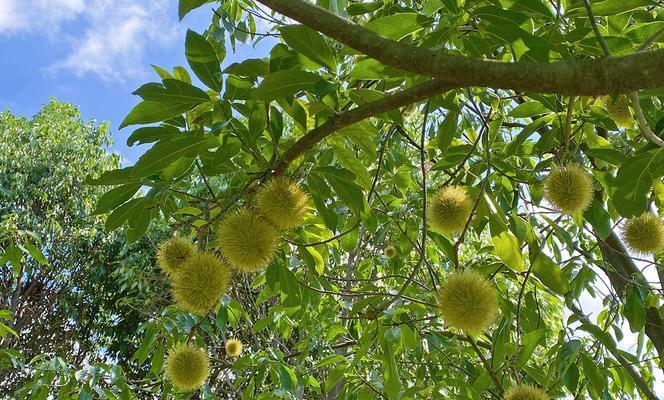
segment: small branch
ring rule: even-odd
[[[641,130],[645,137],[653,143],[660,147],[664,147],[664,141],[655,134],[650,128],[645,118],[639,102],[638,96],[638,92],[630,92],[629,95],[633,108],[634,108],[638,124]]]
[[[592,28],[595,34],[606,57],[610,57],[611,55],[609,50],[604,39],[598,29],[591,5],[589,0],[583,0]]]
[[[274,175],[280,175],[285,171],[289,164],[315,145],[334,133],[338,130],[373,116],[424,100],[453,88],[455,86],[441,80],[432,80],[393,94],[387,95],[378,100],[366,103],[354,108],[332,116],[321,125],[311,130],[288,149],[282,156],[274,169]]]
[[[496,375],[494,370],[491,367],[487,360],[482,353],[480,349],[475,341],[472,337],[467,337],[469,338],[469,342],[472,346],[478,356],[481,360],[483,365],[490,376],[496,387],[502,394],[504,391],[503,387]]]

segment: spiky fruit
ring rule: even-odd
[[[279,229],[289,229],[301,225],[304,221],[307,210],[308,197],[298,184],[282,177],[276,177],[271,179],[260,188],[256,196],[257,208],[265,217],[270,223]]]
[[[627,245],[633,252],[645,254],[652,253],[656,253],[664,249],[664,221],[650,213],[644,213],[641,216],[628,220],[623,227],[623,237]]]
[[[216,305],[222,295],[227,292],[232,273],[231,269],[226,262],[221,260],[211,253],[200,253],[188,259],[179,271],[172,276],[172,293],[177,305],[183,309],[201,315],[205,315]]]
[[[461,272],[454,273],[447,278],[438,293],[438,304],[441,316],[448,325],[472,335],[484,331],[496,320],[498,309],[498,298],[496,290],[488,279],[478,272],[468,269]]]
[[[530,385],[524,384],[520,384],[512,387],[505,393],[504,400],[550,400],[549,396],[542,390],[536,387]]]
[[[204,350],[188,345],[182,344],[173,348],[169,353],[165,363],[166,375],[176,388],[187,391],[193,390],[198,388],[205,382],[209,375],[209,360],[208,355]]]
[[[452,186],[447,186],[438,191],[431,199],[428,205],[427,216],[430,223],[433,228],[438,231],[445,234],[455,233],[463,230],[470,216],[473,205],[471,200],[463,188]]]
[[[392,258],[396,257],[397,253],[397,249],[393,245],[389,245],[385,247],[384,252],[385,256],[391,259]]]
[[[242,353],[243,347],[242,342],[236,339],[228,339],[225,345],[226,352],[228,356],[232,357],[236,357],[240,355]]]
[[[590,205],[593,195],[593,184],[591,178],[583,169],[579,164],[568,164],[553,167],[545,183],[544,193],[547,200],[558,210],[564,214],[572,215],[583,211]]]
[[[218,232],[218,242],[221,251],[233,266],[244,272],[255,272],[267,266],[274,256],[276,249],[276,240],[277,236],[276,229],[252,209],[242,208],[228,214],[221,223]]]
[[[181,268],[181,267],[186,260],[196,253],[196,251],[192,243],[180,237],[172,237],[160,245],[157,252],[157,262],[162,271],[167,275],[171,275]]]
[[[629,103],[627,97],[623,95],[620,95],[615,97],[607,96],[605,100],[607,113],[611,119],[613,119],[619,127],[625,128],[629,128],[633,126],[633,119],[629,109]]]

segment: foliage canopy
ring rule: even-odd
[[[140,396],[195,398],[457,399],[548,398],[656,398],[655,381],[664,366],[664,267],[661,254],[634,255],[625,248],[620,231],[627,220],[664,209],[663,74],[664,10],[656,0],[428,0],[424,1],[268,0],[179,0],[180,17],[205,4],[213,6],[212,24],[204,33],[186,32],[185,53],[193,78],[184,67],[154,68],[161,81],[144,84],[133,93],[142,98],[120,125],[147,125],[132,132],[127,144],[154,143],[133,166],[91,175],[87,184],[113,186],[98,202],[108,232],[122,227],[129,243],[143,238],[151,224],[165,223],[199,250],[229,259],[218,268],[236,268],[227,291],[203,317],[169,305],[140,325],[141,345],[130,360],[118,360],[118,366],[142,374],[140,379],[125,378],[121,369],[104,378],[74,380],[90,397],[129,398]],[[206,349],[210,357],[209,379],[199,388],[182,392],[163,376],[165,354],[186,344]],[[271,224],[260,197],[273,177],[285,177],[311,198],[291,215],[311,206],[298,224]],[[447,304],[462,307],[470,301],[437,301],[449,277],[468,269],[484,278],[461,281],[455,289],[466,300],[476,294],[489,305],[478,329],[457,329],[464,310],[438,310]],[[270,41],[270,54],[225,65],[226,49],[250,41]],[[465,218],[438,213],[441,189],[456,187],[467,195],[454,203]],[[233,359],[222,350],[231,336],[244,344],[242,354]],[[440,216],[454,220],[454,229],[432,229],[445,225]],[[626,349],[621,341],[628,334],[637,345]],[[560,174],[553,185],[546,185],[548,174]],[[193,293],[206,285],[190,283]]]

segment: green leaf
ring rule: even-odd
[[[368,206],[362,190],[354,183],[355,175],[348,170],[331,167],[321,167],[312,171],[324,177],[332,187],[339,197],[356,215],[360,215],[368,209]]]
[[[593,199],[590,206],[584,211],[583,216],[593,227],[595,231],[602,239],[606,239],[612,231],[611,220],[609,213],[597,199]]]
[[[110,190],[102,195],[97,202],[96,207],[93,214],[103,214],[115,208],[131,198],[138,190],[141,186],[141,184],[125,184]]]
[[[628,321],[630,326],[630,330],[634,333],[638,333],[644,328],[645,324],[646,316],[644,300],[642,297],[640,292],[636,286],[632,286],[626,297],[623,308],[623,313]]]
[[[300,91],[312,91],[318,82],[325,82],[322,78],[315,74],[310,72],[295,70],[280,70],[266,77],[254,91],[253,95],[255,99],[266,101],[276,100],[285,97],[289,97]]]
[[[508,115],[515,118],[525,118],[534,116],[539,115],[551,113],[551,110],[550,110],[538,101],[526,101],[516,107],[510,111]]]
[[[161,83],[152,82],[143,85],[131,94],[137,95],[148,101],[152,101],[164,103],[183,103],[198,104],[210,101],[210,98],[206,92],[192,85],[182,81],[174,79],[166,79]]]
[[[199,149],[208,141],[208,137],[197,135],[188,135],[183,137],[171,140],[158,142],[153,147],[140,157],[130,174],[131,177],[140,178],[152,175],[160,172],[174,162],[183,157],[192,157],[198,154]]]
[[[307,185],[318,214],[322,217],[327,227],[331,229],[336,229],[337,217],[335,213],[327,208],[325,201],[327,197],[325,194],[328,190],[323,178],[318,176],[315,174],[309,174],[307,181]]]
[[[41,250],[31,243],[26,241],[24,245],[28,252],[32,257],[34,259],[40,264],[44,265],[48,265],[49,263],[47,259],[45,257]]]
[[[429,25],[433,22],[433,19],[417,13],[398,13],[379,18],[369,22],[364,27],[379,34],[387,38],[397,41],[407,35],[418,31]]]
[[[132,146],[135,144],[144,144],[172,138],[175,135],[180,134],[180,132],[177,128],[170,126],[151,126],[149,127],[142,127],[137,129],[131,134],[127,140],[127,146]]]
[[[182,20],[186,14],[195,9],[201,6],[206,3],[210,2],[212,0],[179,0],[178,7],[178,15],[180,20]]]
[[[100,177],[95,179],[88,176],[84,182],[87,185],[115,185],[134,182],[138,180],[134,178],[129,178],[133,167],[125,167],[127,168],[117,169],[113,170],[104,172]]]
[[[153,123],[163,121],[173,117],[178,116],[192,109],[195,105],[192,103],[183,103],[179,102],[173,103],[168,103],[148,101],[143,101],[136,105],[125,118],[119,126],[120,129],[129,125]]]
[[[545,286],[555,292],[563,295],[570,290],[569,282],[561,268],[554,261],[541,251],[537,243],[535,242],[530,246],[530,260],[533,273]]]
[[[338,131],[338,133],[348,138],[361,148],[372,160],[376,158],[377,155],[375,139],[379,134],[379,130],[367,120],[363,120],[363,121],[350,125]]]
[[[655,0],[622,0],[618,1],[614,0],[605,0],[592,4],[592,8],[594,16],[605,16],[616,15],[634,10],[646,6],[650,6],[655,4]],[[583,17],[587,15],[585,7],[582,1],[577,1],[566,13],[566,17]]]
[[[521,369],[527,362],[531,357],[534,351],[539,344],[544,340],[546,331],[545,329],[540,329],[528,333],[523,336],[522,341],[523,346],[522,346],[517,358],[515,366],[517,369]]]
[[[132,199],[114,210],[106,219],[105,228],[107,232],[118,228],[126,221],[130,218],[138,215],[148,202],[143,196],[142,198]]]
[[[337,64],[332,49],[324,38],[316,31],[304,25],[290,25],[279,28],[282,38],[289,46],[322,66],[326,67],[330,72],[336,72]]]
[[[384,388],[387,395],[390,400],[395,400],[399,399],[399,393],[401,389],[401,382],[394,352],[393,345],[383,338],[382,342],[383,354],[383,362]]]
[[[664,176],[664,149],[656,149],[639,154],[629,158],[622,164],[617,173],[616,178],[612,186],[617,188],[611,197],[614,206],[619,213],[624,217],[631,217],[640,215],[647,210],[647,200],[654,180]]]
[[[578,327],[580,329],[590,333],[612,352],[617,351],[617,346],[615,340],[611,336],[611,335],[603,330],[599,326],[589,323],[584,323]]]
[[[201,35],[189,29],[186,34],[185,49],[185,54],[188,62],[191,68],[196,75],[205,85],[220,93],[222,87],[220,61],[212,45]]]
[[[446,154],[447,150],[452,142],[457,133],[458,129],[458,123],[459,113],[455,111],[449,111],[440,125],[439,125],[436,137],[436,144],[443,154]]]
[[[592,386],[598,394],[602,393],[605,389],[606,385],[606,379],[601,373],[597,366],[595,361],[585,354],[580,355],[585,376],[590,382]]]
[[[510,268],[516,272],[523,272],[523,260],[520,247],[516,236],[509,231],[502,220],[499,219],[495,214],[491,214],[489,218],[490,222],[490,228],[492,237],[492,241],[496,255]]]

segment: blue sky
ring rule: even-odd
[[[209,6],[193,11],[179,23],[177,13],[177,0],[0,0],[0,51],[4,56],[0,58],[0,110],[8,109],[15,115],[33,116],[50,97],[78,106],[84,119],[94,118],[100,121],[109,121],[115,141],[112,150],[123,155],[123,164],[133,164],[146,148],[126,148],[125,141],[134,128],[128,127],[118,132],[118,125],[139,99],[130,93],[144,83],[159,80],[149,65],[154,64],[170,70],[179,64],[188,68],[184,54],[185,31],[189,28],[202,33],[209,25],[212,13]],[[264,43],[255,49],[250,45],[240,46],[233,55],[229,46],[224,65],[250,57],[261,57],[267,53],[270,44]]]

